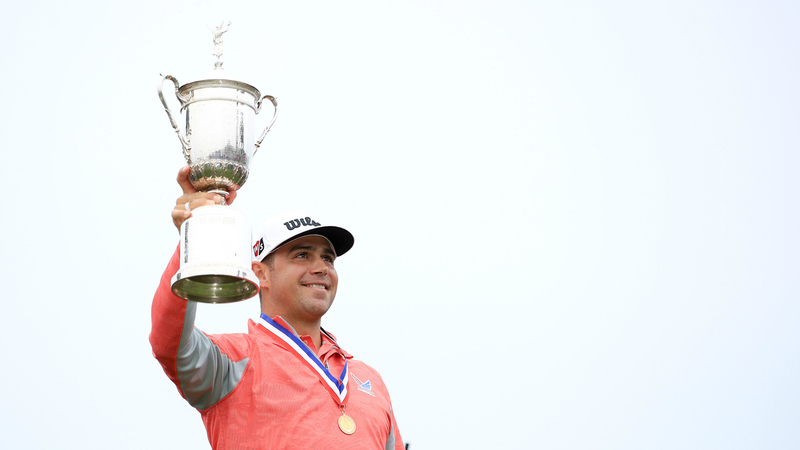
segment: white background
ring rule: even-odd
[[[347,350],[379,370],[390,387],[403,438],[414,449],[794,449],[800,447],[800,349],[798,169],[800,165],[800,3],[793,1],[428,1],[95,2],[80,0],[7,4],[0,33],[0,118],[5,204],[0,210],[2,269],[0,447],[10,449],[208,449],[200,415],[185,403],[152,356],[148,341],[151,297],[178,237],[168,215],[180,190],[173,179],[185,161],[156,93],[159,73],[175,75],[182,84],[200,79],[213,67],[211,25],[232,21],[223,41],[226,70],[279,100],[280,116],[252,163],[251,176],[234,204],[254,221],[298,207],[349,228],[357,238],[353,251],[337,262],[341,282],[336,303],[324,322]],[[256,300],[229,305],[202,305],[197,324],[208,332],[245,331],[247,318],[258,316]]]

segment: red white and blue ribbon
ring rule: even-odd
[[[347,388],[348,380],[348,368],[346,358],[343,370],[341,375],[337,380],[322,363],[315,353],[297,336],[291,331],[278,322],[268,317],[268,316],[262,312],[260,324],[269,332],[285,343],[302,362],[316,373],[335,400],[341,405],[346,405],[347,399],[349,392]],[[329,338],[331,336],[326,333]]]

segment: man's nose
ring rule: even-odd
[[[323,275],[327,275],[329,270],[327,263],[321,258],[316,258],[313,265],[312,270],[313,273],[318,273]]]

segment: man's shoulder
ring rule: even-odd
[[[252,350],[258,338],[251,331],[247,333],[216,333],[214,334],[203,332],[223,353],[228,355],[233,356],[237,359],[248,357]]]

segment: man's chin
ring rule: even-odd
[[[332,306],[333,300],[328,298],[315,298],[306,298],[304,302],[308,311],[314,315],[320,317],[326,313],[330,308]]]

